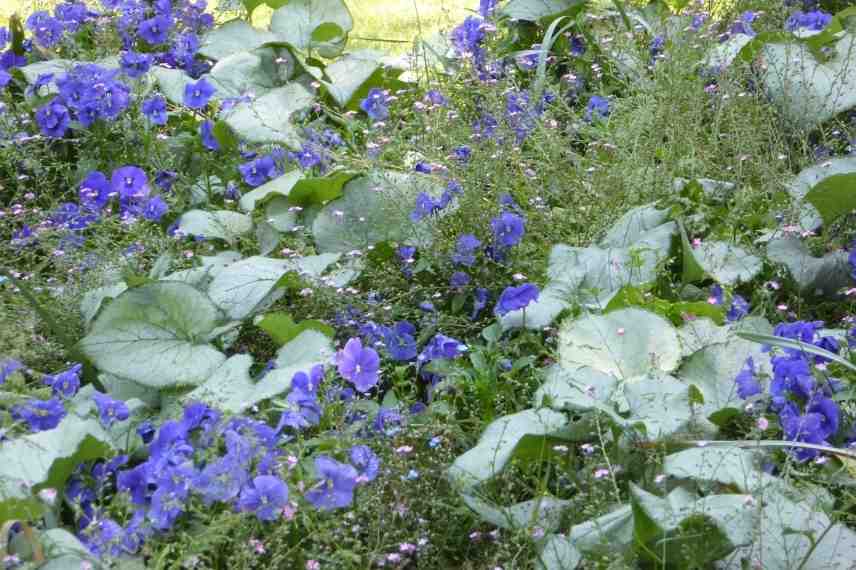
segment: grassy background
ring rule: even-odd
[[[376,39],[410,41],[421,31],[423,35],[428,36],[440,30],[449,30],[454,25],[464,19],[469,12],[478,8],[478,0],[351,0],[346,1],[355,19],[355,29],[352,34],[356,45],[362,47],[369,46],[379,48],[396,49],[396,43],[369,41],[363,39]],[[10,16],[14,13],[28,14],[37,9],[50,7],[56,1],[48,0],[0,0],[0,25],[5,24]],[[256,23],[263,23],[269,16],[262,7],[257,12]],[[210,6],[215,6],[217,0],[209,0]]]

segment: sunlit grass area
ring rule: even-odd
[[[347,3],[354,17],[355,27],[353,34],[353,46],[370,47],[394,50],[399,51],[418,35],[429,37],[439,31],[448,30],[478,7],[478,0],[351,0]],[[0,0],[0,24],[5,24],[13,13],[28,14],[36,9],[49,7],[56,3],[55,0]],[[269,19],[270,11],[263,7],[258,9],[254,21],[262,25]],[[209,0],[209,5],[216,6],[216,0]]]

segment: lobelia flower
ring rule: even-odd
[[[15,372],[24,368],[23,364],[19,361],[14,359],[7,359],[7,360],[0,362],[0,385],[4,384],[9,376]]]
[[[191,83],[185,86],[183,97],[183,103],[187,106],[193,109],[202,109],[206,106],[217,89],[203,78],[195,83]]]
[[[382,407],[378,411],[374,419],[372,426],[374,430],[387,436],[391,437],[397,434],[401,431],[404,422],[404,418],[398,410],[394,408]]]
[[[740,398],[745,399],[761,393],[762,389],[757,377],[753,358],[749,357],[735,379],[737,386],[737,392]]]
[[[401,321],[384,331],[384,343],[391,359],[396,361],[403,362],[416,358],[417,352],[417,345],[415,337],[416,329],[412,324],[406,321]]]
[[[481,241],[471,234],[463,234],[457,239],[455,251],[452,256],[452,261],[456,264],[470,267],[476,263],[475,252],[481,245]]]
[[[31,30],[38,44],[46,48],[51,48],[61,41],[64,31],[64,26],[59,20],[51,16],[45,11],[36,11],[27,18],[26,23],[26,27]]]
[[[469,284],[471,280],[469,275],[462,271],[457,271],[452,274],[449,282],[451,287],[457,289],[461,289],[465,287]]]
[[[380,360],[378,354],[374,349],[362,346],[360,338],[351,338],[346,344],[344,348],[337,353],[336,362],[340,375],[352,383],[359,392],[365,393],[377,384],[379,375],[378,373]]]
[[[166,101],[164,97],[160,95],[155,95],[143,101],[141,108],[142,112],[150,122],[156,125],[165,125],[167,122],[167,114]]]
[[[66,411],[62,403],[58,398],[55,397],[45,401],[32,400],[20,405],[14,406],[11,410],[12,417],[17,420],[26,421],[31,432],[47,431],[55,428],[66,415]]]
[[[210,120],[205,120],[200,123],[199,133],[202,143],[205,148],[212,151],[220,151],[220,145],[213,133],[214,123]]]
[[[277,477],[269,475],[261,475],[254,478],[252,486],[243,488],[237,504],[239,509],[244,512],[253,512],[260,521],[275,521],[279,516],[281,511],[286,505],[288,501],[288,488],[285,482]]]
[[[87,209],[94,212],[100,211],[107,203],[110,198],[111,186],[105,175],[99,171],[90,171],[79,185],[79,199],[82,206]]]
[[[832,15],[821,10],[806,12],[798,11],[793,13],[787,20],[784,27],[788,31],[795,31],[799,29],[805,29],[813,31],[821,31],[832,21]]]
[[[171,18],[165,15],[158,15],[140,22],[138,29],[138,34],[148,43],[152,45],[162,44],[167,40],[169,33],[173,26],[173,22]]]
[[[354,491],[357,482],[358,472],[352,465],[339,462],[326,455],[318,455],[315,459],[315,466],[318,482],[305,493],[306,500],[320,510],[330,510],[347,507],[352,503]]]
[[[160,196],[156,195],[147,201],[143,208],[143,217],[148,220],[154,222],[158,222],[165,215],[169,208],[165,201]]]
[[[475,16],[468,16],[461,24],[452,30],[451,35],[451,42],[456,51],[461,55],[474,55],[478,50],[481,43],[485,36],[485,32],[482,19]]]
[[[523,218],[515,213],[505,212],[499,216],[491,220],[491,225],[497,244],[503,248],[508,248],[517,245],[521,240],[525,231],[525,222]]]
[[[122,53],[120,60],[121,69],[129,78],[137,78],[142,76],[150,69],[152,62],[152,58],[149,54],[139,53],[129,50]]]
[[[35,114],[36,121],[39,126],[42,133],[46,136],[54,138],[62,138],[67,131],[71,118],[68,109],[55,98],[37,110]]]
[[[749,314],[751,307],[748,301],[740,295],[734,295],[731,305],[726,314],[726,320],[729,322],[736,322]]]
[[[610,115],[610,105],[607,99],[597,95],[593,95],[590,99],[586,107],[584,116],[586,121],[591,122],[598,119],[604,119]]]
[[[386,120],[389,116],[389,110],[387,106],[388,98],[385,91],[379,88],[371,88],[364,99],[360,102],[359,107],[374,121],[381,121]]]
[[[352,465],[357,469],[358,475],[358,480],[369,482],[373,480],[377,477],[379,471],[380,461],[377,455],[367,445],[356,445],[351,448],[349,456]]]
[[[129,411],[127,405],[122,400],[115,400],[106,395],[96,391],[93,395],[93,399],[96,405],[98,411],[100,423],[105,427],[110,427],[113,423],[117,421],[121,422],[127,420],[129,416]]]
[[[149,191],[147,174],[137,166],[124,166],[113,171],[111,178],[111,190],[117,194],[124,200],[132,200],[138,198],[142,198],[148,195]]]
[[[239,165],[238,169],[245,183],[253,187],[257,187],[278,175],[274,159],[269,154],[255,160]]]
[[[525,309],[531,302],[536,301],[539,295],[539,288],[531,283],[526,283],[516,287],[512,286],[506,288],[500,296],[495,308],[495,313],[499,315],[504,315],[514,310]]]
[[[489,298],[489,293],[487,289],[483,288],[476,288],[474,292],[473,303],[473,310],[470,318],[473,321],[477,320],[480,313],[487,305]]]
[[[736,22],[735,21],[729,29],[729,34],[735,35],[740,34],[746,35],[754,38],[756,34],[751,25],[753,21],[757,18],[757,14],[751,11],[744,11],[739,18]]]
[[[66,398],[70,398],[76,394],[80,386],[80,373],[82,369],[82,364],[77,363],[67,370],[53,375],[46,375],[43,379],[43,384],[50,386],[54,396],[60,396]]]

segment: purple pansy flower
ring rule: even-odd
[[[110,427],[113,423],[117,421],[121,422],[127,420],[129,416],[129,410],[125,402],[111,398],[105,394],[98,392],[94,392],[93,397],[99,416],[99,420],[104,427]]]
[[[202,109],[206,106],[217,89],[203,78],[194,83],[190,83],[185,86],[183,97],[183,103],[187,106],[193,109]]]
[[[13,419],[25,421],[32,432],[47,431],[55,428],[66,415],[66,411],[62,403],[58,398],[54,397],[46,401],[36,400],[31,400],[23,404],[12,407],[11,411]]]
[[[288,488],[285,482],[275,476],[269,475],[261,475],[253,478],[253,485],[242,490],[237,506],[244,512],[253,512],[260,521],[273,521],[278,518],[282,509],[286,506],[288,498]]]
[[[516,287],[512,286],[506,288],[500,296],[495,308],[495,313],[499,315],[504,315],[514,310],[525,309],[531,302],[536,301],[539,295],[539,288],[531,283],[526,283]]]
[[[339,462],[326,455],[318,455],[315,459],[315,468],[319,481],[305,493],[306,500],[321,510],[330,510],[347,507],[352,503],[354,490],[357,482],[358,472],[352,465]]]
[[[359,338],[351,338],[346,344],[344,348],[337,353],[336,362],[340,375],[352,383],[359,392],[365,393],[377,384],[379,375],[378,373],[380,360],[377,352],[373,348],[363,347],[362,342]]]

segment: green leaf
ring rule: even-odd
[[[835,298],[841,296],[841,291],[852,285],[851,270],[848,260],[848,252],[838,251],[829,253],[820,258],[812,256],[805,244],[797,238],[791,237],[777,238],[770,241],[767,247],[767,255],[771,261],[785,265],[802,293],[811,296],[823,296]]]
[[[852,213],[856,208],[856,172],[852,173],[833,175],[826,178],[811,189],[806,196],[806,200],[816,207],[825,224],[829,225],[842,216]]]
[[[209,72],[209,80],[217,89],[218,94],[222,97],[238,97],[249,91],[255,96],[259,96],[285,84],[296,74],[296,61],[288,49],[267,47],[263,47],[248,51],[236,52],[219,60]]]
[[[159,388],[181,385],[193,385],[202,382],[225,360],[225,356],[206,343],[207,335],[219,324],[222,315],[209,298],[188,284],[164,281],[131,289],[121,294],[102,311],[95,321],[89,334],[79,342],[80,349],[100,370],[148,386]]]
[[[833,178],[845,181],[840,176],[849,176],[856,173],[856,157],[840,157],[831,159],[804,169],[796,176],[786,183],[786,189],[794,201],[794,208],[798,213],[800,226],[803,230],[812,231],[818,230],[824,221],[830,223],[837,204],[827,203],[824,197],[827,179]],[[819,211],[812,200],[807,197],[819,187],[817,196],[827,209],[828,221]],[[845,204],[852,198],[840,190],[829,188],[832,191],[828,197],[837,196],[842,197]],[[837,183],[833,187],[845,186]]]
[[[289,201],[295,205],[306,207],[313,205],[323,205],[327,202],[340,198],[343,194],[343,187],[350,181],[358,175],[358,172],[338,170],[321,177],[303,178],[298,181],[288,194]]]
[[[283,87],[276,88],[250,102],[241,103],[221,117],[238,136],[251,143],[275,143],[282,144],[296,151],[301,144],[298,127],[292,123],[292,117],[309,108],[314,103],[314,96],[307,88],[298,83],[291,83]]]
[[[86,567],[85,562],[89,562],[92,568],[99,568],[98,562],[86,546],[81,543],[77,537],[62,528],[54,528],[40,532],[38,539],[42,545],[47,558],[46,562],[39,566],[39,570],[64,570],[82,568]]]
[[[127,285],[124,281],[120,281],[112,285],[108,285],[89,290],[84,293],[81,300],[80,309],[84,324],[88,326],[98,313],[105,301],[114,299],[128,289]]]
[[[381,60],[384,54],[380,52],[371,50],[361,50],[344,55],[326,67],[325,72],[328,79],[321,82],[332,99],[339,107],[354,110],[358,108],[359,101],[364,98],[370,88],[383,86],[384,82]]]
[[[518,503],[508,507],[499,506],[471,494],[461,495],[465,503],[484,521],[503,529],[525,529],[530,527],[537,526],[551,533],[559,528],[562,511],[570,505],[571,501],[558,499],[546,496]]]
[[[308,372],[314,365],[326,363],[332,356],[333,350],[331,341],[329,337],[315,330],[305,330],[280,349],[277,355],[277,366],[257,382],[249,376],[249,370],[252,364],[252,358],[247,355],[233,355],[203,384],[184,396],[183,402],[202,401],[226,412],[238,414],[265,400],[281,395],[290,389],[292,377],[298,372]]]
[[[562,366],[568,368],[578,365],[589,366],[599,371],[624,379],[640,376],[652,370],[667,373],[674,371],[681,362],[681,349],[676,330],[671,323],[654,313],[634,308],[615,311],[601,316],[585,315],[576,320],[563,322],[559,331],[559,361]]]
[[[727,342],[715,344],[701,349],[684,362],[678,373],[679,378],[698,387],[704,397],[703,414],[709,416],[722,409],[742,406],[742,400],[738,395],[735,379],[748,358],[752,357],[754,362],[764,371],[769,367],[759,345],[732,336]],[[738,331],[737,336],[743,336]]]
[[[761,259],[740,247],[727,242],[717,241],[705,241],[696,248],[690,248],[689,253],[695,260],[698,267],[717,282],[726,285],[734,285],[741,282],[748,282],[760,273],[763,265]]]
[[[279,38],[302,50],[309,52],[316,52],[326,58],[334,58],[340,54],[345,46],[348,34],[353,28],[353,19],[344,1],[340,0],[291,0],[286,4],[275,11],[271,20],[270,29]]]
[[[290,314],[283,312],[273,312],[265,315],[256,325],[269,334],[276,344],[280,346],[285,345],[305,330],[315,330],[331,338],[335,336],[335,329],[329,325],[317,320],[305,320],[298,323],[294,321]]]
[[[856,35],[845,33],[832,49],[833,55],[828,61],[819,62],[812,53],[812,47],[804,43],[768,44],[763,47],[761,54],[762,82],[773,103],[778,106],[785,118],[798,127],[809,129],[856,105],[856,69],[852,64],[851,55],[856,48]]]
[[[574,16],[587,7],[587,0],[510,0],[500,11],[501,15],[514,20],[522,20],[547,25],[554,19],[561,16]]]
[[[97,420],[82,418],[70,412],[55,429],[26,435],[5,442],[0,452],[0,520],[22,519],[31,521],[40,517],[43,506],[35,494],[43,488],[63,489],[66,480],[79,463],[105,457],[111,449],[110,437]]]
[[[180,69],[167,68],[163,67],[153,67],[150,72],[156,80],[160,91],[170,102],[176,105],[183,105],[185,87],[195,81]],[[212,98],[215,100],[220,100],[220,96],[216,91]]]
[[[582,559],[582,555],[571,541],[563,536],[553,534],[548,536],[541,547],[539,557],[539,568],[542,570],[574,570],[578,566]]]
[[[298,226],[299,214],[294,209],[291,203],[284,197],[280,196],[276,196],[268,202],[265,211],[265,221],[272,227],[281,232],[289,232],[295,230]]]
[[[234,244],[238,237],[248,234],[252,229],[252,219],[246,215],[226,210],[209,211],[196,209],[183,213],[178,222],[178,230],[189,236],[201,236],[207,239],[215,238],[224,240],[230,244]]]
[[[705,276],[705,272],[692,252],[692,247],[685,230],[682,224],[678,224],[681,237],[682,249],[682,280],[684,284],[697,282],[703,280]]]
[[[632,510],[630,505],[624,505],[604,515],[573,526],[569,532],[569,541],[578,548],[581,552],[611,554],[623,551],[632,544],[634,527]]]
[[[274,195],[285,197],[289,196],[295,186],[303,177],[303,173],[299,170],[292,170],[267,182],[247,193],[242,196],[239,202],[240,208],[247,212],[252,212],[259,204],[264,202],[269,196]]]
[[[284,260],[256,256],[239,261],[224,268],[215,275],[209,287],[209,294],[212,301],[225,312],[231,320],[240,320],[260,310],[280,297],[285,292],[277,288],[277,284],[283,276],[290,272],[296,272],[311,278],[318,278],[327,268],[338,260],[339,255],[325,254],[323,255]]]
[[[574,301],[593,309],[602,309],[622,287],[629,285],[639,286],[655,281],[659,265],[668,258],[673,236],[677,229],[675,222],[667,222],[668,212],[648,205],[630,211],[619,219],[598,245],[582,248],[558,244],[551,250],[548,269],[548,282],[537,299],[525,309],[525,327],[537,330],[548,325]],[[504,329],[524,326],[523,311],[519,310],[504,315],[500,321]]]
[[[476,446],[457,458],[449,469],[449,477],[463,489],[470,489],[476,485],[497,475],[505,466],[512,456],[516,446],[525,435],[548,435],[560,432],[569,424],[564,414],[547,409],[530,409],[500,418],[488,425]]]
[[[329,202],[316,216],[312,225],[317,250],[323,252],[345,252],[357,249],[363,250],[370,245],[383,241],[395,241],[411,243],[418,246],[427,246],[431,240],[430,224],[423,222],[414,225],[409,216],[414,206],[416,195],[423,190],[436,197],[443,191],[430,177],[404,174],[388,171],[379,171],[350,180],[345,186],[342,198]]]
[[[219,60],[235,53],[256,49],[267,43],[276,41],[278,37],[274,33],[264,30],[257,29],[242,19],[235,19],[215,27],[203,37],[198,53],[204,57],[215,60]]]
[[[631,483],[631,492],[634,521],[634,534],[639,545],[645,546],[639,549],[641,557],[654,561],[667,560],[677,568],[698,568],[725,557],[737,547],[751,544],[758,524],[758,511],[747,507],[748,495],[711,495],[697,500],[682,488],[675,489],[664,499],[649,493]]]
[[[654,441],[671,438],[679,434],[712,433],[711,427],[699,424],[691,402],[691,386],[669,375],[644,374],[646,375],[630,379],[624,383],[623,394],[630,410],[630,416],[626,422],[632,425],[643,424],[645,433],[639,434],[643,440]]]

